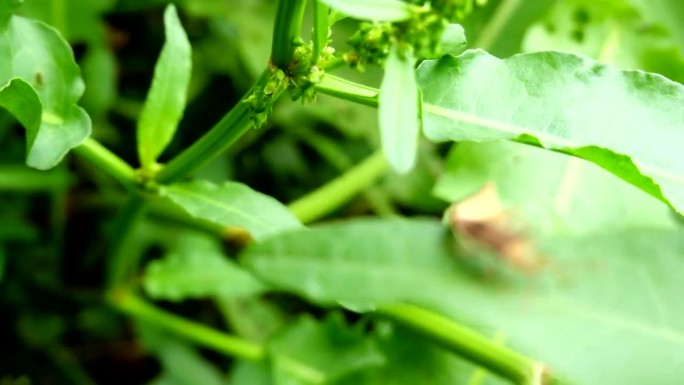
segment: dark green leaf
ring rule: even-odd
[[[413,13],[409,4],[399,0],[320,0],[320,1],[341,12],[355,18],[359,19],[377,21],[402,21],[410,18]]]
[[[378,112],[381,137],[383,151],[393,169],[400,173],[406,173],[412,169],[415,164],[418,144],[418,137],[420,129],[419,112],[419,93],[415,78],[414,65],[415,60],[410,56],[401,56],[397,47],[392,47],[386,60],[385,71],[378,98]]]
[[[184,245],[167,255],[162,259],[151,262],[148,266],[143,281],[144,286],[148,294],[153,298],[177,301],[189,298],[197,298],[215,296],[224,298],[253,295],[262,291],[264,287],[259,281],[238,266],[224,255],[216,241],[202,237],[194,236],[186,240]]]
[[[55,30],[41,23],[13,15],[6,25],[0,27],[0,103],[27,129],[27,164],[38,169],[47,169],[56,165],[70,149],[78,145],[90,134],[91,124],[88,115],[76,103],[83,93],[84,86],[70,47]]]
[[[191,72],[191,46],[181,24],[174,6],[169,4],[164,14],[166,40],[155,68],[153,81],[139,119],[137,132],[138,136],[138,151],[141,163],[144,168],[148,169],[152,166],[171,140],[181,119],[186,102],[187,93]]]
[[[247,186],[236,182],[226,182],[220,185],[216,185],[205,181],[195,181],[160,187],[160,195],[167,197],[193,215],[225,226],[235,226],[244,228],[249,231],[254,239],[259,240],[284,231],[301,227],[299,221],[281,204],[272,197],[256,192]]]
[[[446,56],[439,60],[424,62],[418,70],[418,81],[423,91],[424,103],[424,126],[426,135],[433,140],[479,141],[516,140],[577,156],[595,163],[684,212],[684,162],[679,155],[679,143],[684,143],[684,120],[680,106],[684,101],[684,87],[657,75],[636,71],[620,71],[580,56],[553,52],[519,55],[502,60],[476,50],[467,52],[457,58]]]

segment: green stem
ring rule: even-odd
[[[262,74],[259,79],[238,103],[208,132],[179,155],[172,159],[157,175],[156,181],[163,184],[175,182],[205,164],[219,155],[229,147],[253,126],[250,109],[245,100],[268,81],[271,71],[267,69]]]
[[[284,70],[288,68],[292,62],[295,49],[301,39],[300,32],[302,22],[306,3],[305,0],[279,0],[274,27],[271,59],[274,65]]]
[[[110,238],[111,251],[109,257],[107,275],[109,288],[122,282],[134,272],[137,264],[137,262],[131,252],[130,246],[134,235],[136,226],[140,219],[144,216],[145,203],[145,197],[139,193],[134,193],[126,201],[116,217]]]
[[[329,30],[328,21],[329,7],[318,0],[313,0],[313,16],[314,20],[313,27],[313,50],[311,58],[311,64],[316,65],[320,57],[320,54],[327,44]]]
[[[373,107],[377,107],[379,90],[374,88],[353,82],[337,76],[326,74],[320,82],[315,87],[316,91],[332,96],[357,103]]]
[[[523,2],[522,0],[504,0],[500,2],[491,18],[479,35],[473,47],[481,48],[486,50],[490,49],[499,39],[504,29],[509,23],[515,12]]]
[[[260,360],[264,358],[266,352],[262,346],[191,321],[157,308],[137,296],[128,290],[119,288],[112,290],[109,294],[109,298],[112,305],[121,311],[135,318],[148,322],[191,340],[200,345],[228,355],[250,360]]]
[[[91,138],[87,138],[82,144],[74,149],[75,153],[84,158],[91,164],[112,177],[128,188],[135,188],[136,173],[134,169],[128,164],[98,142]]]
[[[345,172],[353,166],[353,162],[349,156],[331,139],[320,134],[313,130],[306,129],[302,131],[297,131],[297,135],[328,162],[340,172]],[[381,189],[369,187],[362,193],[374,211],[381,216],[390,216],[398,214],[387,195]]]
[[[546,373],[544,365],[520,354],[485,337],[474,331],[438,314],[413,305],[403,304],[396,304],[379,308],[378,313],[388,317],[408,327],[461,356],[519,385],[541,385],[546,384]]]
[[[387,172],[388,166],[386,159],[381,151],[377,151],[362,162],[339,177],[299,199],[293,202],[288,206],[292,213],[304,223],[308,223],[316,220],[328,214],[371,185],[379,178]]]

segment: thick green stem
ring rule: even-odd
[[[346,202],[353,197],[366,189],[387,172],[388,166],[386,159],[381,151],[377,151],[362,162],[339,177],[299,199],[293,202],[288,206],[292,213],[304,223],[308,223],[316,220],[328,214]]]
[[[463,357],[519,385],[546,385],[546,373],[544,365],[520,354],[485,337],[476,332],[434,312],[413,305],[403,304],[396,304],[379,308],[378,313],[406,326]]]
[[[109,292],[109,298],[112,305],[121,311],[135,318],[146,321],[190,340],[198,344],[228,355],[250,360],[260,360],[264,357],[265,352],[262,346],[240,338],[226,334],[208,327],[191,321],[157,308],[141,299],[128,290],[119,288]]]
[[[110,245],[110,250],[107,275],[109,287],[119,284],[132,274],[135,270],[137,262],[130,253],[130,248],[137,224],[144,214],[145,204],[145,197],[139,193],[133,193],[124,204],[115,220],[113,229],[109,239]]]
[[[128,164],[94,139],[88,138],[79,146],[73,150],[76,154],[84,158],[91,164],[100,170],[117,180],[126,187],[131,188],[135,187],[136,174],[134,169]]]
[[[177,181],[221,154],[253,126],[252,115],[248,104],[244,101],[256,91],[261,89],[268,80],[270,75],[270,70],[266,69],[262,74],[259,79],[238,103],[207,133],[164,166],[155,178],[157,182],[166,184]]]
[[[274,27],[271,60],[274,65],[284,70],[288,68],[292,62],[295,48],[301,39],[300,31],[305,9],[306,0],[279,0]]]

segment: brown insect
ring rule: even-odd
[[[487,183],[479,192],[464,200],[451,206],[447,212],[447,220],[460,247],[460,251],[468,257],[478,258],[484,253],[492,255],[498,260],[518,271],[528,274],[532,274],[540,270],[546,262],[532,241],[519,228],[510,216],[503,209],[495,186],[491,183]]]

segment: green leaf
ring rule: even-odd
[[[38,169],[47,169],[56,165],[70,149],[77,146],[90,134],[91,126],[90,119],[84,110],[76,105],[83,92],[84,86],[70,47],[55,30],[41,23],[13,15],[5,25],[0,25],[0,93],[0,105],[9,111],[27,129],[27,164]]]
[[[5,250],[4,245],[0,245],[0,283],[2,282],[5,275],[5,271],[6,267],[7,259]]]
[[[351,373],[370,368],[382,366],[385,362],[384,358],[371,337],[364,336],[363,328],[346,326],[340,313],[334,313],[321,322],[315,320],[309,316],[303,316],[296,322],[280,332],[268,342],[268,348],[274,368],[275,383],[285,383],[285,381],[297,381],[294,383],[312,384],[331,383]],[[306,367],[299,364],[304,363]]]
[[[175,203],[184,208],[189,214],[226,226],[235,226],[244,228],[249,231],[255,240],[260,240],[284,231],[301,227],[299,222],[286,207],[273,198],[255,191],[245,185],[235,182],[225,182],[219,186],[206,181],[194,181],[161,187],[160,194],[170,199]]]
[[[416,83],[415,74],[413,66],[415,61],[411,56],[401,56],[397,47],[393,45],[386,60],[385,70],[378,98],[378,112],[382,146],[384,152],[390,164],[394,170],[400,173],[407,173],[415,166],[420,127],[419,116],[419,92]]]
[[[182,117],[186,102],[187,92],[191,74],[191,46],[181,24],[174,6],[170,4],[165,11],[164,16],[166,40],[155,68],[153,81],[139,118],[137,131],[138,137],[138,151],[141,164],[145,169],[149,169],[170,142]]]
[[[680,273],[684,266],[684,237],[681,230],[633,228],[575,237],[571,236],[551,237],[540,241],[539,245],[548,260],[547,268],[533,274],[519,274],[519,280],[499,281],[496,276],[475,274],[467,268],[465,257],[456,253],[448,231],[436,220],[350,220],[349,221],[281,235],[250,247],[243,256],[243,263],[268,282],[321,304],[351,303],[371,306],[400,301],[408,301],[435,309],[478,328],[490,336],[499,331],[507,336],[507,345],[547,364],[554,373],[575,383],[591,385],[614,383],[633,385],[647,383],[662,384],[677,383],[684,354],[684,304],[679,300],[683,288]],[[353,238],[353,242],[338,241]]]
[[[158,329],[152,325],[140,323],[137,329],[146,347],[157,356],[162,367],[162,375],[156,380],[158,384],[189,385],[197,384],[220,385],[225,383],[222,374],[210,363],[205,359],[190,345]]]
[[[149,295],[155,299],[178,301],[188,298],[199,298],[213,296],[225,298],[254,295],[264,290],[264,286],[250,274],[242,269],[224,255],[219,244],[214,239],[194,236],[187,240],[183,245],[161,259],[153,261],[148,265],[143,280],[143,285]]]
[[[106,30],[103,21],[102,14],[111,9],[115,2],[114,0],[64,0],[60,1],[46,0],[31,0],[24,3],[17,13],[23,16],[42,21],[58,30],[65,39],[71,42],[84,42],[101,46],[105,44]]]
[[[337,10],[354,18],[366,20],[379,21],[388,21],[393,22],[406,20],[413,16],[413,11],[408,3],[398,0],[320,0],[320,1]]]
[[[289,232],[249,247],[242,255],[242,260],[248,268],[278,288],[285,288],[319,302],[334,304],[341,302],[363,306],[369,303],[374,305],[412,299],[418,288],[427,291],[438,291],[448,285],[449,277],[457,269],[444,242],[448,239],[448,232],[438,221],[426,219],[411,221],[396,219],[383,220],[373,219],[363,219],[323,225],[315,228]],[[340,240],[354,240],[349,242],[340,242]]]
[[[471,50],[456,58],[447,56],[435,61],[426,61],[418,68],[418,81],[424,94],[424,131],[431,140],[481,141],[515,140],[576,156],[593,162],[676,208],[680,212],[684,211],[684,163],[679,154],[678,144],[684,142],[684,118],[677,112],[684,99],[684,87],[657,75],[636,71],[620,71],[581,56],[552,52],[518,55],[502,61],[482,51]]]
[[[670,209],[633,186],[626,184],[608,172],[587,161],[513,142],[490,142],[484,143],[462,142],[453,147],[444,165],[442,174],[434,187],[435,195],[449,202],[458,202],[476,193],[488,182],[494,185],[503,210],[512,213],[528,233],[547,235],[577,235],[640,227],[673,229],[678,226]]]
[[[385,366],[372,370],[367,370],[344,379],[335,385],[448,385],[461,384],[466,385],[485,384],[485,382],[476,382],[478,377],[483,380],[488,376],[484,370],[475,368],[454,354],[427,340],[422,336],[400,327],[384,322],[375,326],[380,330],[378,338],[379,346],[387,361]],[[501,380],[489,378],[486,385],[507,383]]]

